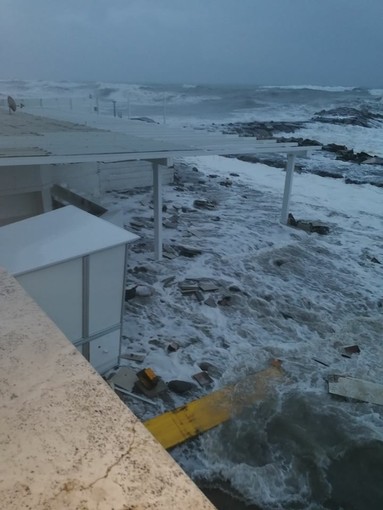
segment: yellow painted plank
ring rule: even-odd
[[[235,384],[214,392],[174,410],[148,420],[144,424],[165,449],[169,449],[226,421],[239,412],[246,406],[266,396],[270,379],[281,377],[282,373],[280,362],[273,362],[270,367],[253,375],[249,376]]]

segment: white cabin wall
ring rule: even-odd
[[[43,205],[41,195],[40,167],[37,165],[28,165],[30,166],[12,167],[0,167],[0,225],[4,225],[43,213]]]
[[[128,162],[99,163],[100,181],[101,192],[113,190],[126,190],[130,188],[152,186],[153,182],[152,166],[150,162],[146,161],[132,161]],[[162,181],[164,184],[173,182],[174,174],[173,168],[168,168],[163,171],[163,177]]]
[[[51,210],[50,189],[54,183],[66,187],[73,191],[88,198],[97,200],[104,192],[112,190],[125,190],[138,187],[153,186],[153,176],[151,163],[147,161],[131,161],[127,162],[103,163],[83,163],[60,165],[37,165],[0,167],[0,224],[2,225],[40,214]],[[174,174],[174,169],[170,167],[162,169],[162,180],[164,184],[173,182]]]
[[[27,166],[8,166],[0,167],[0,196],[24,193],[30,191],[39,191],[41,183],[40,178],[40,165],[29,165]]]
[[[43,176],[44,186],[50,188],[53,184],[57,184],[66,187],[79,194],[83,194],[90,198],[98,198],[100,195],[100,186],[97,163],[80,163],[60,165],[45,165],[43,172]]]
[[[46,177],[42,179],[47,187],[48,182],[50,188],[54,183],[68,188],[77,193],[86,195],[90,198],[98,198],[107,191],[114,190],[124,190],[139,187],[152,186],[153,182],[152,169],[151,163],[147,161],[124,161],[126,162],[103,163],[87,163],[64,165],[47,165],[43,171]],[[163,170],[163,183],[169,183],[173,181],[174,173],[173,167]]]
[[[37,191],[32,192],[20,193],[14,193],[7,195],[0,195],[0,226],[6,225],[18,221],[43,213],[43,205],[41,192]]]

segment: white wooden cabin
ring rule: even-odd
[[[31,115],[18,111],[10,116],[5,110],[0,110],[0,226],[52,210],[50,190],[54,184],[60,185],[88,198],[97,201],[106,191],[113,190],[123,191],[131,188],[151,186],[153,182],[151,162],[141,160],[110,161],[102,162],[93,157],[93,161],[83,162],[40,164],[33,164],[34,157],[48,152],[38,148],[39,139],[50,133],[60,134],[74,133],[80,137],[90,131],[97,131],[87,126]],[[30,157],[30,164],[1,164],[1,158],[17,158],[21,156]],[[170,183],[173,179],[173,169],[168,167],[163,172],[163,182]],[[28,146],[21,146],[20,141],[28,138]]]
[[[275,140],[258,140],[254,138],[241,138],[235,135],[220,135],[144,123],[137,121],[101,118],[91,122],[97,127],[44,118],[18,112],[14,115],[8,115],[3,112],[0,116],[3,122],[0,126],[0,187],[3,199],[0,208],[0,220],[3,224],[51,209],[51,189],[53,184],[61,184],[81,193],[85,190],[87,197],[96,197],[108,189],[127,189],[136,185],[153,184],[155,254],[157,259],[162,258],[162,183],[172,178],[167,163],[178,157],[218,155],[283,153],[287,155],[287,160],[281,216],[281,223],[287,223],[296,155],[306,155],[319,147],[299,147],[295,142],[279,143]],[[72,117],[78,123],[79,117]]]
[[[16,278],[28,293],[41,307],[93,366],[101,374],[119,364],[125,285],[126,260],[128,255],[128,244],[139,238],[136,235],[72,206],[68,206],[1,227],[0,228],[0,265]]]

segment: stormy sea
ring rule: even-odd
[[[102,199],[105,206],[122,208],[125,226],[141,236],[128,257],[127,287],[135,289],[126,301],[123,352],[141,353],[144,361],[123,360],[137,369],[150,366],[167,383],[176,380],[189,383],[187,393],[169,391],[150,405],[126,397],[127,404],[143,421],[228,385],[244,380],[243,393],[249,376],[270,366],[271,360],[281,360],[282,376],[269,384],[263,398],[246,406],[231,420],[169,452],[219,509],[302,510],[381,510],[383,506],[383,406],[373,402],[383,398],[383,89],[301,86],[147,85],[143,84],[0,81],[0,104],[10,95],[26,112],[95,123],[98,116],[113,116],[121,131],[127,119],[251,137],[294,141],[301,145],[318,146],[318,150],[303,159],[298,157],[290,207],[293,219],[288,226],[279,222],[283,189],[285,160],[281,156],[201,157],[174,160],[175,182],[164,187],[164,261],[153,261],[152,189],[110,191]],[[329,382],[340,375],[377,384],[375,394],[365,393],[361,400],[329,394]],[[209,375],[211,385],[202,387],[191,377],[202,369]],[[199,288],[200,292],[182,292],[186,285]]]

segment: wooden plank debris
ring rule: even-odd
[[[329,393],[332,394],[366,402],[374,404],[383,405],[383,385],[360,379],[336,375],[332,375],[328,381],[328,385]]]
[[[213,381],[213,380],[206,371],[202,371],[192,375],[192,376],[198,383],[200,386],[205,387],[212,385]]]
[[[120,357],[121,358],[138,362],[143,362],[146,356],[146,353],[123,353],[125,354],[121,354]]]
[[[209,280],[203,280],[199,281],[199,286],[202,291],[207,292],[213,292],[218,290],[219,288],[213,281]]]
[[[109,380],[109,382],[116,386],[118,386],[123,389],[130,392],[133,388],[138,379],[137,378],[136,371],[128,367],[121,367]]]
[[[354,354],[358,354],[361,352],[359,346],[357,345],[351,345],[353,346],[348,346],[343,348],[343,351],[341,355],[344,357],[351,358]]]
[[[165,449],[169,449],[210,429],[225,422],[237,414],[247,406],[267,397],[272,381],[282,377],[281,361],[275,359],[269,368],[250,376],[234,384],[212,393],[178,408],[146,421],[144,424]]]

